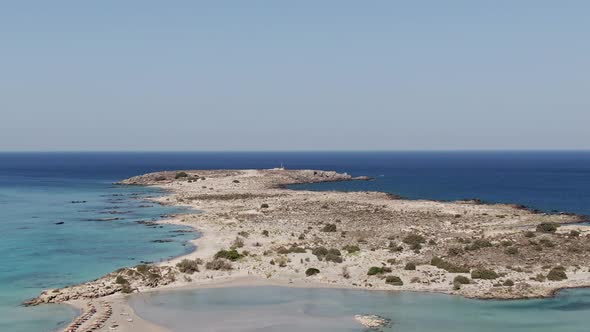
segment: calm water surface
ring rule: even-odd
[[[377,314],[391,319],[394,323],[384,331],[411,332],[471,332],[475,331],[490,332],[515,332],[519,331],[544,332],[577,332],[588,331],[588,314],[590,310],[590,289],[562,291],[556,298],[512,301],[484,301],[439,294],[371,292],[367,291],[326,289],[306,289],[271,287],[250,287],[246,288],[227,288],[145,294],[133,297],[131,303],[139,315],[168,328],[175,332],[204,331],[229,332],[246,331],[363,331],[362,327],[352,319],[357,314]]]

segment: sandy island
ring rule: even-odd
[[[377,290],[437,292],[484,299],[514,299],[552,296],[557,289],[590,286],[590,230],[577,224],[583,220],[579,216],[564,214],[546,214],[507,204],[483,204],[477,200],[450,202],[407,200],[380,192],[323,192],[285,189],[288,184],[357,180],[368,180],[330,171],[276,170],[204,170],[152,173],[121,181],[126,185],[154,185],[168,190],[170,194],[153,200],[163,204],[190,206],[203,212],[178,216],[165,222],[192,226],[202,234],[193,242],[199,249],[188,255],[158,264],[123,268],[96,280],[79,285],[46,291],[26,304],[67,303],[80,308],[82,315],[66,331],[86,331],[93,327],[99,331],[167,331],[137,317],[127,303],[126,297],[133,293],[167,289],[261,285],[277,285],[299,287],[329,287]]]

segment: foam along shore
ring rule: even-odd
[[[483,204],[477,201],[442,202],[422,200],[406,200],[381,192],[324,192],[286,189],[288,184],[354,180],[350,175],[328,171],[275,169],[271,170],[203,170],[151,173],[121,181],[126,185],[154,185],[168,190],[169,195],[153,199],[162,204],[189,206],[203,212],[178,216],[169,222],[195,227],[203,235],[193,242],[199,249],[188,255],[155,265],[141,265],[131,268],[123,268],[94,281],[61,289],[47,290],[27,304],[59,303],[102,298],[115,298],[121,294],[182,287],[201,287],[208,284],[247,278],[259,279],[279,284],[318,285],[347,288],[439,292],[469,297],[510,299],[551,296],[557,289],[590,286],[589,232],[578,216],[543,214],[506,204]]]

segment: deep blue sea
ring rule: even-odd
[[[0,331],[50,331],[64,325],[75,314],[69,307],[56,305],[27,308],[19,306],[22,301],[34,296],[46,288],[66,285],[96,278],[119,267],[135,265],[143,261],[159,261],[193,249],[186,242],[198,235],[176,232],[181,228],[173,226],[147,226],[139,222],[155,220],[166,214],[183,212],[179,209],[150,204],[144,198],[162,193],[150,188],[117,186],[112,183],[123,178],[158,170],[224,168],[272,168],[283,164],[288,168],[305,168],[328,169],[375,177],[374,181],[330,183],[293,187],[317,190],[376,190],[390,192],[414,199],[422,198],[444,200],[478,198],[491,202],[506,202],[522,204],[549,212],[562,211],[590,215],[590,152],[387,152],[205,153],[122,153],[0,153],[0,285]],[[159,239],[173,239],[172,243],[153,243]]]

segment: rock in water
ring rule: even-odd
[[[355,315],[354,317],[360,324],[369,329],[373,330],[377,330],[383,327],[389,326],[392,320],[376,315]]]

